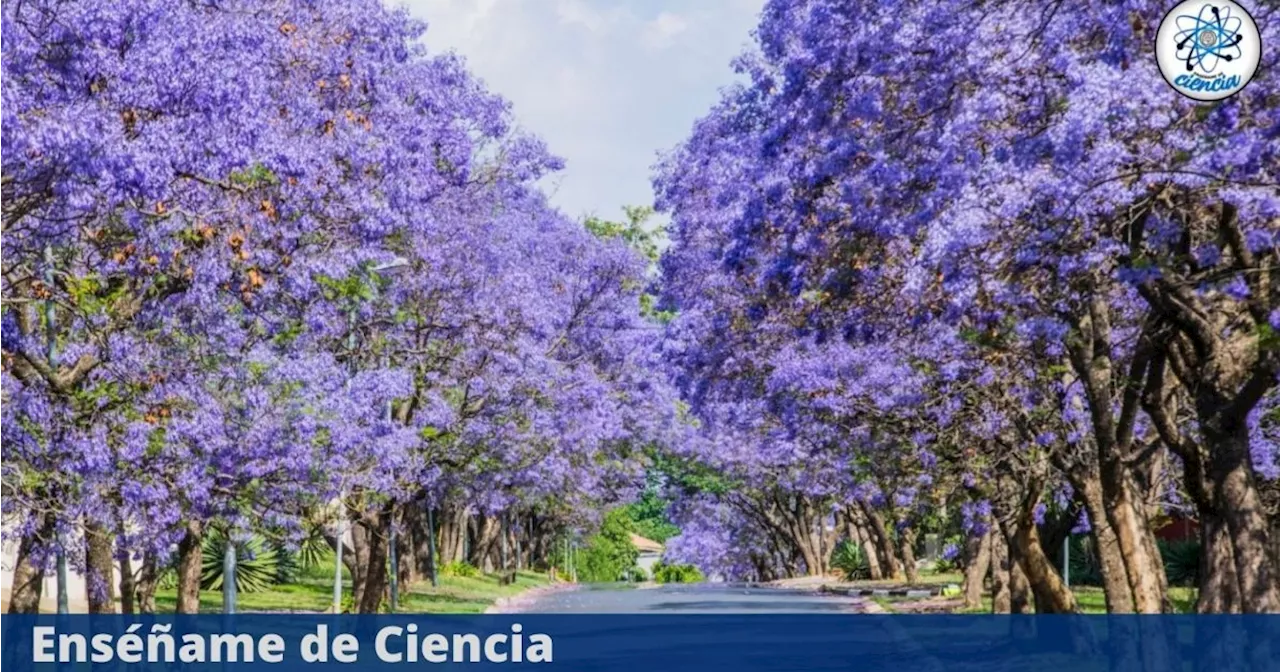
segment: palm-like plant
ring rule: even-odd
[[[870,579],[870,566],[869,561],[862,546],[850,540],[841,540],[833,551],[831,559],[831,566],[841,571],[847,581]]]
[[[235,585],[238,592],[248,593],[265,591],[277,583],[280,562],[276,551],[260,537],[255,535],[235,542],[236,564]],[[201,590],[221,590],[224,580],[223,563],[228,540],[224,531],[212,531],[205,539],[202,550]]]

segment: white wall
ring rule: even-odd
[[[0,562],[0,608],[7,612],[13,581],[13,572],[16,561],[18,543],[17,539],[4,541],[2,556]],[[68,572],[68,606],[71,613],[86,613],[88,609],[86,584],[84,576],[74,570],[69,563]],[[41,612],[56,612],[56,604],[57,590],[56,571],[51,568],[45,575],[42,588],[41,601]],[[117,578],[119,570],[117,566],[116,571]]]
[[[653,569],[654,565],[659,561],[661,557],[659,553],[645,552],[641,552],[637,559],[637,565],[644,570],[647,578],[652,579]]]

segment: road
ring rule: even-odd
[[[819,594],[808,590],[756,587],[739,584],[704,583],[637,588],[628,586],[585,586],[577,590],[545,594],[522,606],[520,611],[542,613],[653,613],[676,614],[826,613],[860,613],[866,604],[862,599]]]

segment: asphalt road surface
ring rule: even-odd
[[[807,590],[756,587],[742,584],[703,583],[639,588],[628,586],[585,586],[581,589],[542,595],[519,610],[528,613],[648,613],[719,614],[786,613],[859,613],[865,603],[862,599],[821,594]]]

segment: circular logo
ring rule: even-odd
[[[1186,0],[1169,11],[1161,23],[1156,38],[1156,58],[1164,79],[1179,93],[1199,101],[1214,101],[1226,98],[1240,91],[1253,77],[1260,61],[1261,47],[1259,30],[1251,15],[1233,0]]]

